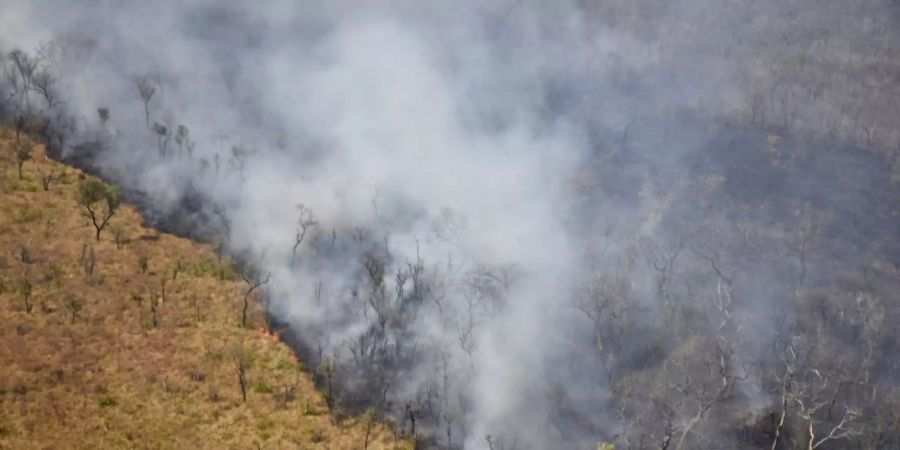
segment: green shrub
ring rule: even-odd
[[[299,363],[295,363],[285,360],[279,360],[276,366],[276,369],[281,370],[300,369],[300,365]]]
[[[273,427],[275,423],[271,420],[267,419],[262,419],[264,420],[260,420],[257,424],[257,428],[261,431],[264,431]]]
[[[179,273],[183,267],[182,260],[180,256],[176,256],[170,265],[171,266],[172,280],[176,280]]]
[[[63,273],[61,269],[56,265],[51,262],[48,268],[47,278],[51,283],[51,287],[54,289],[59,289],[62,285]]]
[[[20,212],[18,219],[18,223],[22,224],[34,222],[40,220],[43,216],[43,209],[36,207],[30,207]]]
[[[210,277],[217,276],[218,268],[218,264],[211,258],[205,256],[202,260],[189,266],[186,270],[189,274],[195,277]]]
[[[253,386],[253,391],[254,393],[265,394],[271,394],[272,392],[271,388],[265,383],[261,381],[257,381]]]

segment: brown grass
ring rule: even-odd
[[[7,128],[0,132],[0,330],[0,448],[234,448],[239,449],[298,448],[362,449],[365,430],[359,419],[335,423],[320,393],[285,344],[261,332],[263,321],[260,305],[254,305],[250,329],[239,329],[242,282],[235,278],[227,261],[219,262],[208,246],[145,228],[136,208],[124,204],[101,235],[101,242],[94,242],[93,229],[74,201],[74,190],[83,172],[47,159],[41,145],[34,145],[33,158],[25,163],[22,181],[18,177]],[[242,402],[232,355],[240,347],[250,359],[248,400]],[[383,427],[375,427],[369,449],[410,448]],[[40,176],[54,170],[60,178],[44,192]],[[113,226],[121,229],[128,242],[119,250],[114,242]],[[32,285],[28,313],[23,299],[23,280]],[[150,298],[158,298],[158,326],[154,327]],[[88,273],[89,256],[92,250],[95,261],[93,273]],[[148,261],[146,273],[139,268],[142,255]],[[162,279],[166,279],[166,297],[162,302]],[[285,390],[292,392],[286,405],[282,398]]]

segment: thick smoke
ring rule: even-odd
[[[243,271],[270,280],[261,291],[269,313],[298,336],[298,348],[320,377],[334,377],[338,388],[328,394],[336,408],[349,411],[374,405],[406,432],[428,435],[435,446],[489,449],[595,447],[599,441],[629,440],[637,428],[662,428],[683,439],[696,424],[691,404],[706,405],[698,393],[673,404],[651,425],[630,422],[632,405],[611,399],[627,380],[614,369],[651,370],[665,355],[673,362],[660,366],[670,381],[698,371],[726,384],[752,378],[751,362],[775,360],[776,338],[764,331],[794,308],[778,300],[827,275],[803,259],[803,276],[795,283],[791,256],[774,262],[752,258],[752,223],[801,222],[792,199],[778,199],[780,191],[815,203],[823,188],[788,177],[779,165],[784,137],[791,133],[834,142],[869,138],[866,146],[894,146],[879,109],[893,107],[879,98],[867,109],[808,89],[796,80],[811,72],[785,36],[766,37],[781,23],[764,14],[782,12],[769,3],[754,7],[731,2],[234,2],[5,1],[0,5],[0,48],[20,47],[43,57],[56,80],[69,134],[58,155],[85,164],[132,192],[156,224],[219,243],[246,265]],[[754,415],[777,400],[764,383],[742,382],[737,401]],[[666,336],[692,342],[702,353],[708,344],[722,370],[708,375]],[[854,40],[818,43],[821,62],[859,53]],[[677,311],[673,297],[701,299],[711,309],[700,317]],[[838,13],[794,11],[813,32]],[[732,440],[722,427],[709,426],[693,445]],[[50,110],[38,100],[11,96],[11,105]],[[822,201],[841,214],[844,207],[826,193]],[[886,203],[865,215],[890,214],[890,193]],[[887,11],[880,4],[860,8],[865,13]],[[851,187],[847,196],[868,192],[869,186]],[[847,262],[866,252],[861,247],[846,254]],[[797,61],[798,66],[777,67],[772,61]],[[109,108],[109,121],[98,118],[98,108]],[[647,432],[658,443],[665,430]],[[697,193],[711,185],[719,194]]]

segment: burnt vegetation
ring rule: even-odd
[[[367,449],[375,420],[389,422],[397,436],[410,438],[421,448],[487,447],[493,450],[540,448],[662,449],[734,448],[883,449],[900,447],[900,337],[895,325],[900,319],[900,38],[890,20],[900,16],[897,2],[880,1],[813,7],[808,0],[765,6],[785,13],[735,29],[727,40],[712,41],[743,17],[697,14],[694,28],[709,24],[710,37],[673,36],[661,44],[662,59],[683,57],[705,63],[710,52],[748,73],[738,81],[739,106],[722,107],[709,92],[671,108],[638,108],[659,81],[654,73],[632,73],[615,65],[600,86],[628,99],[632,117],[616,123],[594,119],[590,112],[599,99],[576,101],[579,84],[544,87],[544,114],[571,118],[589,134],[589,154],[567,182],[571,202],[563,230],[581,245],[574,283],[554,295],[565,299],[546,326],[554,328],[550,362],[513,368],[541,381],[537,390],[519,393],[535,411],[517,412],[493,423],[473,423],[478,393],[469,388],[485,364],[486,329],[502,324],[530,274],[516,262],[425,260],[418,241],[399,252],[374,194],[370,223],[333,223],[297,199],[276,199],[292,228],[273,252],[239,215],[252,200],[212,194],[201,183],[242,192],[253,188],[254,167],[274,151],[225,137],[207,142],[165,110],[165,77],[150,75],[134,78],[132,97],[143,139],[155,162],[187,179],[173,201],[157,203],[155,193],[128,183],[150,158],[145,154],[130,166],[104,162],[105,151],[118,145],[107,129],[117,120],[112,108],[99,107],[100,129],[73,118],[51,57],[12,50],[4,54],[0,117],[16,132],[7,151],[20,179],[32,151],[22,130],[41,137],[50,154],[119,184],[122,198],[139,205],[154,226],[212,243],[219,254],[233,257],[243,283],[237,320],[241,328],[251,327],[250,302],[260,300],[267,309],[266,328],[279,329],[311,372],[335,420],[362,414]],[[594,2],[580,10],[592,23],[655,42],[664,41],[653,27],[672,7],[649,0]],[[93,225],[97,242],[119,206],[119,191],[93,178],[80,181],[76,200]],[[132,297],[151,328],[157,328],[164,313],[167,276],[175,283],[178,269],[164,273],[144,306],[142,293]],[[241,401],[268,386],[252,386],[253,370],[244,349],[235,347],[229,356]],[[316,307],[316,321],[296,327],[274,296],[301,295]],[[23,277],[12,289],[28,315],[34,310],[31,281]],[[69,323],[83,321],[85,301],[73,295],[65,304]],[[291,408],[292,390],[278,387],[278,407]],[[93,249],[85,244],[85,274],[94,273]],[[540,424],[541,430],[525,430],[516,413]],[[673,79],[692,76],[697,67],[667,73]],[[191,304],[196,323],[202,322],[201,302]],[[125,248],[127,240],[114,229],[116,248]],[[42,174],[45,191],[58,175]],[[137,262],[143,275],[149,262]]]

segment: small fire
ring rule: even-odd
[[[263,336],[270,338],[274,342],[279,342],[281,333],[280,331],[270,331],[267,327],[261,326],[257,328]]]

